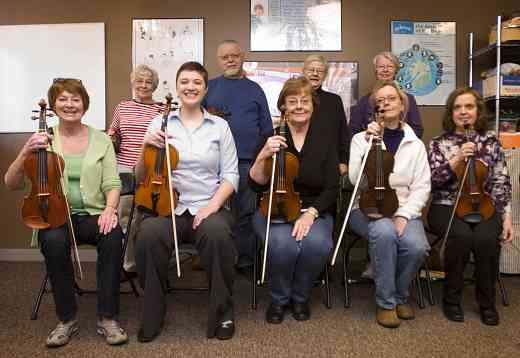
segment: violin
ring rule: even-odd
[[[394,156],[388,151],[383,149],[382,133],[381,136],[374,137],[372,143],[364,170],[368,184],[366,190],[362,191],[360,198],[359,205],[362,212],[371,220],[376,220],[385,217],[392,217],[397,210],[399,205],[397,196],[395,190],[390,187],[388,179],[390,174],[393,170],[394,164]],[[376,106],[376,113],[381,113]]]
[[[272,189],[264,193],[261,198],[260,205],[260,211],[267,218],[270,210],[271,216],[273,222],[291,222],[297,219],[301,214],[301,203],[299,193],[294,190],[293,182],[299,171],[299,162],[297,158],[294,154],[287,152],[285,148],[281,147],[279,151],[266,164],[264,169],[266,176],[271,176]],[[280,136],[287,138],[287,123],[283,115],[280,125],[277,131]]]
[[[147,171],[145,177],[136,190],[135,199],[137,207],[150,211],[155,215],[163,216],[167,216],[171,215],[173,209],[170,200],[170,189],[171,181],[169,180],[170,176],[168,169],[173,170],[176,168],[179,158],[178,152],[173,146],[168,144],[167,137],[165,140],[166,144],[165,148],[157,148],[153,146],[146,146],[143,155],[144,163]],[[170,112],[172,109],[172,97],[169,93],[166,97],[165,109],[163,113],[161,130],[166,133],[167,123]],[[177,191],[172,190],[174,207],[176,206],[178,199]],[[169,157],[169,165],[166,160],[166,157]],[[165,152],[168,148],[168,154]]]
[[[22,217],[25,224],[32,229],[40,229],[57,228],[67,223],[69,238],[71,243],[70,248],[74,271],[77,278],[82,279],[83,274],[68,202],[63,184],[64,159],[52,150],[52,142],[49,142],[51,150],[41,149],[35,152],[31,153],[24,163],[24,168],[25,174],[31,182],[31,191],[24,199],[22,207]],[[46,113],[46,102],[42,99],[39,103],[40,108],[38,117],[33,117],[33,119],[39,118],[39,125],[38,132],[53,134],[47,125],[46,118],[52,115]]]
[[[489,220],[495,211],[493,201],[490,195],[484,191],[484,185],[488,175],[488,169],[484,162],[478,160],[473,156],[469,157],[465,166],[459,165],[454,171],[462,186],[460,196],[456,204],[456,215],[465,222],[469,224],[477,224],[484,220]],[[470,126],[467,124],[464,125],[466,140],[470,142]]]
[[[24,224],[32,229],[39,229],[56,228],[61,226],[66,223],[67,219],[68,211],[66,199],[61,186],[61,182],[64,165],[64,160],[61,156],[54,152],[47,151],[46,149],[41,149],[30,154],[24,163],[24,168],[25,174],[31,182],[31,192],[24,197],[22,208],[22,216]],[[39,118],[39,122],[38,133],[47,133],[47,125],[46,118],[51,115],[46,113],[46,102],[42,99],[39,103],[40,108],[38,117],[34,117],[33,119]]]

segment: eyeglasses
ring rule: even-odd
[[[386,97],[380,97],[376,98],[376,104],[378,105],[382,105],[386,103],[386,102],[390,103],[394,103],[400,98],[397,96],[390,96]]]
[[[393,65],[377,65],[376,68],[376,70],[380,71],[387,70],[394,70],[397,68]]]
[[[53,80],[53,84],[56,83],[62,82],[66,82],[70,81],[80,83],[78,84],[82,84],[82,81],[78,79],[72,78],[54,78]]]
[[[302,98],[287,98],[286,101],[288,107],[305,107],[310,105],[311,101],[311,99],[306,97]]]
[[[240,58],[240,53],[236,54],[229,54],[221,56],[218,56],[219,59],[223,61],[236,60]]]
[[[307,68],[303,71],[306,73],[311,74],[316,73],[320,75],[326,74],[324,69],[316,68]]]

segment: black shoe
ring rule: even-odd
[[[137,340],[142,343],[146,343],[151,342],[159,335],[161,331],[160,330],[152,335],[148,336],[145,335],[143,327],[140,327],[137,334]]]
[[[305,321],[310,319],[310,310],[308,302],[303,303],[299,303],[293,302],[292,305],[292,314],[295,320],[301,321]]]
[[[458,322],[464,322],[464,313],[460,304],[452,304],[444,302],[443,303],[443,312],[446,318],[451,321]]]
[[[487,325],[495,326],[499,324],[499,316],[497,311],[495,307],[491,307],[489,308],[480,308],[480,315],[482,323],[486,324]]]
[[[271,324],[279,324],[283,322],[286,308],[286,306],[282,305],[278,305],[271,302],[266,312],[266,321]]]
[[[217,328],[216,331],[216,338],[220,340],[226,340],[230,339],[234,336],[235,330],[235,325],[233,320],[227,320],[225,321],[220,323]]]

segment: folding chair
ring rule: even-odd
[[[128,243],[135,204],[134,200],[131,207],[130,218],[126,232],[123,233],[123,248],[121,260],[121,269],[124,276],[131,286],[132,292],[120,292],[123,293],[132,293],[139,298],[139,294],[134,283],[133,278],[129,277],[128,272],[123,267],[123,262]],[[133,197],[135,190],[135,176],[131,173],[121,173],[120,177],[122,184],[120,196],[132,195]],[[44,293],[48,292],[47,287],[49,277],[47,272],[43,279],[32,309],[30,319],[32,320],[36,320]],[[97,290],[87,290],[80,288],[76,281],[74,287],[75,293],[80,296],[89,293],[97,293]]]

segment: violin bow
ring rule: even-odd
[[[360,183],[364,173],[364,169],[367,161],[368,155],[372,147],[372,144],[374,137],[373,133],[369,137],[367,148],[364,155],[360,169],[350,200],[338,239],[335,248],[331,262],[331,266],[334,266],[336,261],[337,257],[343,238],[346,228],[352,209],[355,200],[358,192]],[[377,115],[384,113],[384,109],[380,109],[376,104],[374,111],[373,117],[379,124],[385,119],[377,121]],[[384,131],[384,125],[383,128]]]
[[[171,176],[171,168],[169,148],[168,139],[168,119],[166,123],[165,138],[165,149],[167,166],[168,178],[168,184],[170,200],[171,215],[172,221],[173,237],[173,241],[175,253],[177,274],[180,279],[181,275],[181,272],[179,254],[177,233],[176,229],[175,208]],[[172,96],[170,92],[167,97],[167,104],[171,107],[171,100]],[[166,112],[169,113],[169,107]]]
[[[272,207],[272,203],[274,187],[275,172],[277,159],[277,153],[274,153],[272,157],[272,162],[273,162],[271,175],[270,190],[268,207],[266,231],[266,236],[264,246],[263,258],[261,278],[261,284],[265,283],[265,278],[267,259],[267,255],[269,238],[271,218]]]
[[[66,193],[64,179],[64,174],[59,162],[55,161],[54,163],[56,167],[57,171],[60,175],[60,185],[63,195],[65,201],[65,205],[67,213],[67,224],[70,237],[71,245],[72,260],[74,269],[75,276],[80,280],[84,279],[83,278],[83,271],[81,265],[77,243],[71,218],[71,214],[68,199]],[[47,104],[43,98],[39,103],[40,107],[45,106],[46,108]],[[49,141],[50,150],[57,154],[54,150],[52,142],[53,141]],[[45,120],[46,132],[53,132],[48,127]]]

